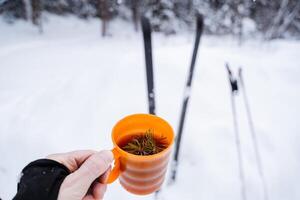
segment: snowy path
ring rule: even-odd
[[[13,27],[0,22],[0,153],[0,198],[10,199],[15,192],[18,174],[24,165],[30,161],[51,153],[79,149],[111,149],[110,130],[116,121],[128,114],[148,111],[146,105],[144,61],[142,37],[125,27],[122,33],[106,39],[99,38],[98,21],[90,21],[86,23],[70,18],[66,20],[52,17],[45,29],[45,35],[38,35],[35,29],[21,22]],[[263,161],[271,200],[296,200],[300,198],[300,146],[300,130],[298,126],[300,109],[300,70],[299,63],[300,42],[290,41],[278,41],[267,44],[260,45],[258,41],[250,41],[240,48],[231,40],[226,38],[204,37],[200,48],[192,94],[184,135],[178,183],[170,187],[166,187],[161,196],[165,200],[173,199],[234,200],[240,199],[236,155],[229,97],[229,91],[224,62],[229,61],[235,67],[244,66],[244,76],[262,152]],[[186,73],[189,65],[194,35],[187,35],[166,38],[160,35],[154,35],[154,63],[158,109],[158,114],[168,120],[176,129]],[[258,200],[262,199],[254,154],[246,120],[244,107],[239,96],[238,103],[238,111],[246,171],[247,191],[248,199]],[[116,182],[109,187],[106,200],[121,199],[154,199],[151,195],[143,198],[129,194]],[[111,28],[116,29],[127,24],[116,22]]]

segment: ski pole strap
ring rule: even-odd
[[[237,93],[238,91],[238,87],[237,80],[235,79],[231,81],[231,88],[233,93]]]
[[[238,89],[238,84],[237,79],[233,77],[232,71],[231,71],[228,63],[225,64],[227,70],[230,83],[231,87],[231,90],[233,94],[234,94],[238,93],[239,87]]]

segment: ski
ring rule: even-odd
[[[253,146],[255,154],[258,171],[261,181],[263,189],[263,192],[264,200],[268,200],[269,199],[268,197],[267,186],[264,174],[263,166],[262,164],[261,155],[257,139],[257,135],[255,131],[253,120],[249,104],[243,77],[241,68],[239,68],[239,73],[238,71],[239,78],[239,82],[240,84],[243,97],[243,100],[245,105],[248,123],[250,130]]]
[[[191,63],[190,66],[186,83],[185,87],[184,92],[183,102],[181,112],[179,124],[176,141],[175,144],[175,149],[172,166],[171,177],[170,183],[175,182],[176,178],[178,164],[178,160],[180,151],[180,147],[182,136],[184,125],[186,113],[190,97],[190,92],[192,84],[193,77],[194,71],[197,55],[200,39],[203,31],[203,17],[201,14],[197,13],[196,17],[197,19],[196,36],[194,46]]]
[[[155,100],[154,85],[153,70],[152,53],[151,34],[151,28],[150,24],[149,19],[143,16],[141,20],[142,26],[143,35],[144,43],[145,57],[146,71],[147,81],[148,103],[149,113],[151,114],[155,114]]]
[[[228,74],[229,83],[231,88],[231,103],[233,119],[234,131],[235,137],[235,141],[237,153],[237,159],[239,171],[240,186],[242,198],[244,200],[246,200],[246,191],[245,174],[244,170],[241,146],[240,137],[237,120],[236,105],[235,100],[235,96],[238,94],[239,90],[237,79],[235,78],[234,77],[228,63],[225,64]]]

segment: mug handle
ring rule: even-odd
[[[110,173],[108,178],[107,179],[106,184],[109,184],[114,182],[118,177],[120,173],[120,160],[119,162],[120,155],[117,150],[116,148],[115,148],[111,150],[113,154],[114,158],[114,166]]]

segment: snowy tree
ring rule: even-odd
[[[166,33],[166,34],[170,34],[175,32],[175,23],[174,25],[175,19],[175,15],[173,11],[175,5],[171,2],[173,1],[165,0],[154,0],[147,2],[143,7],[143,13],[145,13],[145,15],[151,19],[152,27],[154,31],[162,31]]]
[[[289,29],[289,26],[292,25],[293,21],[294,21],[299,24],[300,5],[300,1],[284,0],[282,0],[279,7],[275,13],[273,20],[269,29],[268,30],[266,35],[267,39],[271,39],[276,38],[283,36],[284,32]],[[298,17],[298,20],[295,19]]]
[[[144,14],[150,18],[154,31],[164,32],[166,34],[170,34],[178,32],[181,30],[188,30],[194,28],[195,12],[201,12],[205,17],[205,30],[206,34],[212,34],[221,35],[228,34],[233,35],[242,40],[242,37],[256,33],[257,35],[262,34],[266,39],[270,39],[284,37],[291,37],[300,38],[300,0],[276,0],[272,1],[264,0],[187,0],[149,0],[145,1],[135,0],[0,0],[0,15],[4,16],[6,20],[12,22],[16,19],[28,19],[30,14],[33,19],[34,24],[37,24],[42,9],[48,12],[61,15],[66,14],[72,14],[82,18],[97,17],[102,19],[102,34],[106,36],[108,22],[110,19],[118,17],[133,22],[135,30],[138,29],[140,14]],[[27,9],[30,7],[28,2],[31,2],[33,10]]]
[[[16,19],[26,19],[26,15],[25,6],[23,0],[1,0],[0,5],[0,15],[3,15],[8,22],[12,22]]]

